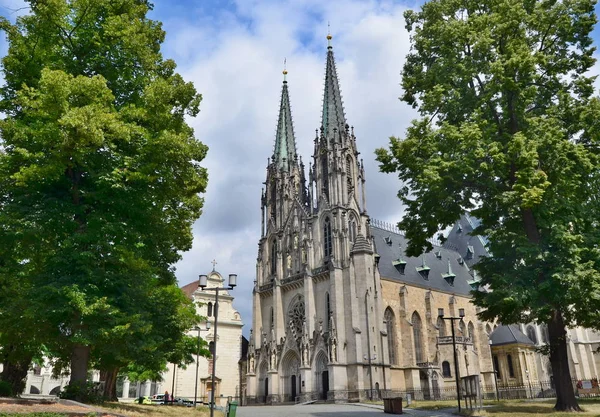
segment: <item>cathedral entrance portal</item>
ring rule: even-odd
[[[329,390],[329,378],[328,371],[324,371],[322,374],[322,391],[320,394],[321,399],[326,400],[327,398],[327,394]]]
[[[296,379],[296,375],[292,375],[291,380],[291,397],[294,401],[295,400],[297,393]]]
[[[264,385],[264,390],[265,394],[264,397],[264,401],[266,404],[268,397],[269,393],[269,389],[268,378],[265,378]]]
[[[294,350],[288,350],[282,361],[282,376],[281,380],[283,385],[281,392],[283,395],[283,401],[287,402],[291,402],[295,401],[298,394],[298,387],[300,359],[298,353]]]
[[[329,389],[329,378],[327,365],[328,361],[326,353],[322,350],[318,355],[316,360],[315,369],[315,390],[318,395],[318,398],[322,400],[326,400]]]

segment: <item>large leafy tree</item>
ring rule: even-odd
[[[594,191],[598,189],[598,136],[599,102],[593,95],[593,79],[588,73],[594,64],[591,32],[596,20],[593,0],[485,0],[481,1],[431,0],[419,10],[405,13],[407,29],[411,34],[411,49],[402,72],[403,100],[419,110],[421,117],[412,123],[403,139],[391,138],[389,149],[378,149],[376,153],[382,172],[397,173],[403,185],[398,194],[406,206],[406,215],[399,224],[409,239],[408,253],[415,255],[432,248],[426,239],[458,220],[461,213],[469,210],[482,221],[475,233],[489,236],[491,255],[476,266],[482,277],[481,285],[491,291],[475,292],[474,302],[484,308],[481,318],[491,320],[497,318],[504,323],[531,322],[547,323],[550,337],[549,351],[557,394],[556,410],[579,410],[568,370],[566,326],[578,325],[599,328],[600,317],[600,295],[598,205]]]
[[[1,89],[0,108],[7,116],[0,124],[2,152],[0,156],[0,247],[6,261],[0,264],[0,284],[11,291],[0,295],[0,329],[3,348],[19,341],[19,332],[25,330],[57,357],[57,363],[70,362],[71,384],[84,383],[89,359],[115,366],[140,357],[143,350],[170,352],[185,337],[182,330],[189,328],[193,306],[182,306],[180,297],[174,295],[176,284],[173,266],[182,251],[191,248],[191,225],[201,214],[202,200],[198,194],[205,191],[208,173],[200,165],[208,149],[194,135],[184,117],[198,114],[201,95],[175,71],[175,62],[161,58],[160,45],[165,37],[160,24],[145,16],[152,6],[145,0],[30,0],[30,14],[18,18],[16,25],[4,20],[0,23],[8,36],[9,50],[2,63],[6,86]],[[116,347],[112,341],[124,342]]]

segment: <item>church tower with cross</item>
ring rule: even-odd
[[[385,374],[373,374],[370,364],[385,349],[380,290],[381,286],[369,230],[369,218],[366,207],[364,171],[353,130],[346,121],[330,35],[328,41],[321,122],[314,139],[314,151],[305,177],[305,165],[297,154],[286,69],[284,75],[274,150],[268,163],[266,179],[261,198],[262,228],[258,251],[255,287],[253,291],[253,321],[248,350],[247,388],[248,402],[281,402],[312,400],[346,401],[365,397],[367,388],[386,385]]]

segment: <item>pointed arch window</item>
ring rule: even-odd
[[[548,328],[546,324],[543,324],[540,328],[541,338],[542,342],[547,344],[549,341]]]
[[[436,325],[437,325],[438,329],[438,336],[441,338],[446,336],[446,325],[444,319],[443,319],[440,317],[438,317]]]
[[[494,369],[496,373],[496,377],[501,379],[501,376],[499,362],[498,358],[495,354],[493,357],[493,363]]]
[[[277,270],[277,243],[274,239],[271,245],[271,259],[270,257],[271,263],[271,274],[276,274]]]
[[[346,165],[347,187],[347,191],[349,195],[351,195],[354,189],[354,185],[352,167],[352,160],[351,156],[347,156],[346,161]]]
[[[207,317],[212,317],[213,315],[213,306],[212,302],[209,302],[207,305]]]
[[[322,186],[322,190],[327,199],[329,200],[329,179],[328,164],[327,153],[326,149],[323,149],[322,152],[323,153],[321,157],[321,166],[322,170],[321,175]]]
[[[459,323],[459,330],[462,337],[463,335],[463,337],[467,335],[467,331],[466,326],[463,320],[460,320]]]
[[[273,328],[274,326],[274,310],[272,306],[270,309],[270,328]]]
[[[535,329],[533,325],[528,325],[526,329],[526,332],[528,337],[533,343],[537,345],[538,344],[538,340],[537,338]]]
[[[350,242],[354,242],[356,238],[357,234],[357,225],[356,218],[355,220],[352,216],[349,222],[349,238]]]
[[[324,225],[324,239],[323,243],[324,245],[324,254],[325,258],[330,258],[332,255],[332,234],[331,223],[329,218],[325,218]]]
[[[277,198],[277,191],[276,182],[272,180],[271,187],[271,197],[270,199],[271,216],[274,220],[276,218],[277,206],[277,202],[276,204]]]
[[[384,315],[384,319],[386,323],[387,336],[389,359],[390,364],[395,365],[397,364],[397,352],[396,339],[397,341],[396,333],[396,329],[395,316],[391,308],[388,307],[385,311]]]
[[[507,355],[508,368],[509,374],[510,379],[515,377],[514,371],[514,367],[512,359],[512,357],[509,353],[509,355]]]
[[[473,344],[473,348],[476,352],[477,350],[477,344],[475,338],[475,331],[473,323],[470,321],[467,328],[468,328],[468,336],[471,341]]]
[[[424,362],[424,356],[422,340],[422,322],[419,314],[415,311],[412,316],[411,322],[413,329],[413,334],[414,344],[416,363]]]

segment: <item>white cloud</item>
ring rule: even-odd
[[[399,221],[401,206],[396,194],[400,182],[392,176],[379,173],[373,154],[375,148],[387,145],[389,135],[401,135],[415,113],[400,101],[400,73],[409,44],[402,14],[406,7],[389,3],[339,0],[327,2],[291,0],[286,2],[268,2],[245,1],[237,4],[236,15],[228,12],[206,24],[191,26],[176,20],[165,21],[167,33],[164,53],[178,61],[180,71],[203,94],[202,111],[192,122],[197,138],[209,146],[210,150],[204,164],[210,172],[204,214],[194,227],[194,246],[177,266],[177,275],[181,284],[186,284],[212,268],[210,261],[214,258],[218,261],[217,269],[224,275],[234,272],[239,274],[239,286],[232,294],[246,324],[243,332],[247,335],[251,324],[252,291],[258,242],[260,236],[260,196],[267,160],[272,152],[280,98],[283,59],[287,58],[288,78],[298,151],[307,166],[311,158],[315,128],[319,128],[326,52],[327,21],[331,22],[334,49],[348,123],[355,126],[357,142],[366,166],[368,207],[371,216],[388,221]]]

